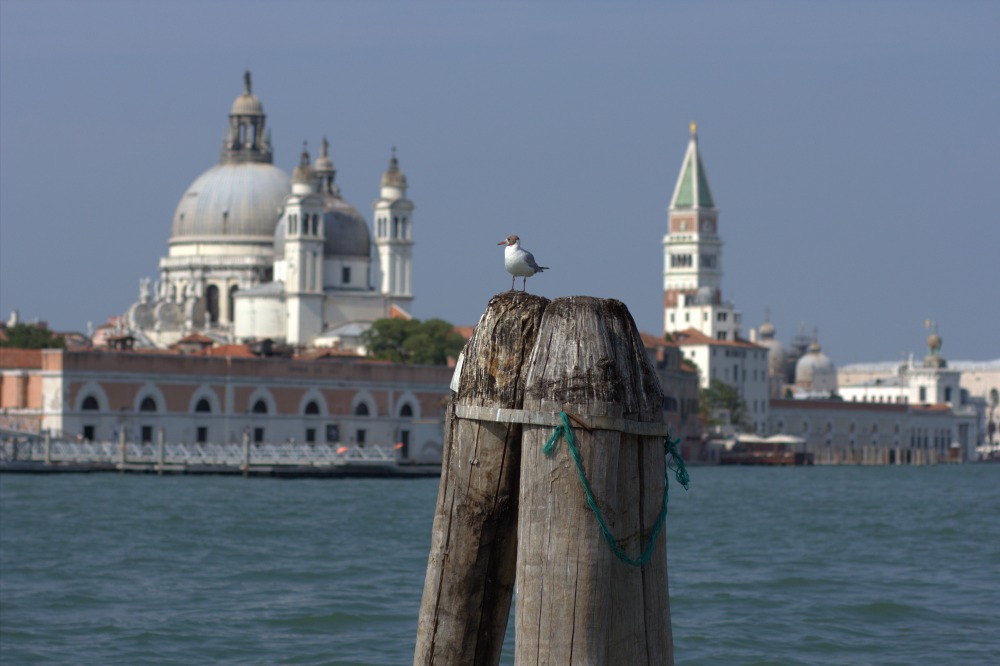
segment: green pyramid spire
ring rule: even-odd
[[[698,148],[696,126],[692,121],[691,126],[691,139],[683,163],[682,169],[676,185],[673,197],[670,205],[671,209],[684,208],[714,208],[714,203]]]

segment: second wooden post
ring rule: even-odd
[[[546,413],[571,412],[579,466],[562,440],[549,457],[541,452],[554,431],[551,426],[526,425],[523,432],[518,537],[515,663],[524,664],[673,664],[672,639],[667,583],[665,535],[656,526],[663,504],[665,462],[663,438],[625,432],[662,431],[662,391],[627,308],[621,302],[580,296],[554,300],[546,309],[527,371],[524,411]],[[592,499],[620,550],[637,560],[655,534],[651,554],[644,566],[633,566],[620,559],[605,540],[580,478],[581,472],[589,484]],[[598,426],[588,431],[580,422]]]

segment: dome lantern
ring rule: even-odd
[[[261,101],[252,92],[251,76],[249,70],[244,73],[244,92],[234,100],[229,117],[230,121],[227,135],[224,141],[220,159],[220,164],[257,163],[272,163],[272,152],[269,133],[265,127],[266,118]]]

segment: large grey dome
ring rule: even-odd
[[[243,236],[272,237],[286,197],[290,190],[290,179],[282,170],[268,163],[249,162],[220,164],[213,167],[198,177],[186,191],[176,209],[173,220],[172,241],[193,237]]]

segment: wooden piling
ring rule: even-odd
[[[554,429],[550,426],[523,426],[518,537],[515,664],[673,664],[672,636],[668,597],[665,535],[660,530],[650,560],[642,567],[633,567],[618,559],[603,538],[564,440],[549,458],[541,452]],[[572,297],[554,300],[545,311],[527,372],[523,410],[547,413],[566,411],[582,417],[606,416],[647,423],[662,423],[662,391],[627,308],[619,301]],[[573,425],[582,467],[601,513],[623,551],[637,559],[649,541],[663,504],[665,462],[663,437],[644,437],[610,430],[588,430]]]
[[[494,408],[520,408],[523,397],[524,372],[548,299],[512,291],[492,298],[463,353],[458,389],[449,406],[446,421],[442,474],[433,528],[431,548],[419,618],[414,665],[498,664],[509,614],[514,579],[517,545],[518,477],[520,471],[521,425],[456,418],[456,405],[482,406]]]

